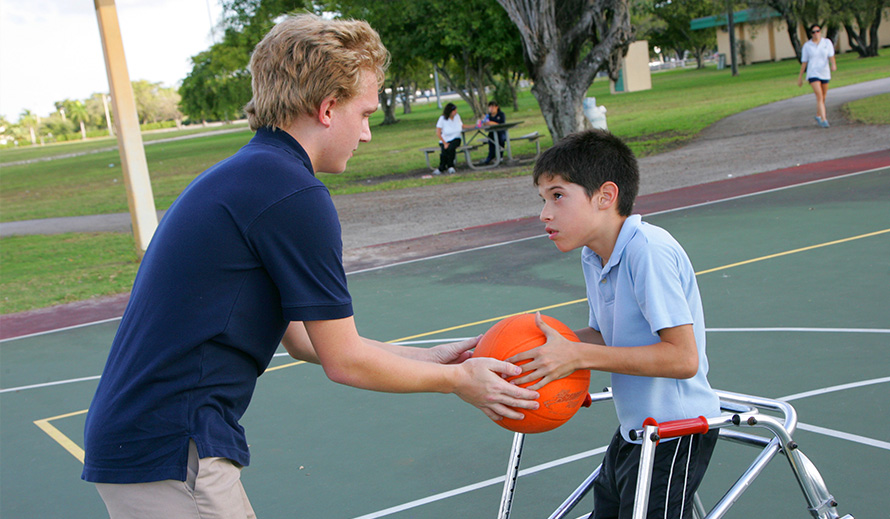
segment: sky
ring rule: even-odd
[[[94,93],[109,92],[94,0],[0,0],[0,114],[15,123],[24,109],[28,109],[42,117],[55,111],[54,103],[65,99],[80,100],[88,98]],[[129,74],[131,81],[145,80],[176,88],[191,70],[190,58],[213,45],[212,30],[219,21],[222,11],[218,0],[115,0]]]

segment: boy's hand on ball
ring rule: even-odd
[[[538,327],[545,335],[547,339],[546,343],[536,348],[515,355],[507,359],[508,362],[516,364],[528,360],[522,365],[524,375],[513,380],[514,384],[521,385],[534,381],[538,381],[527,387],[533,390],[538,390],[550,382],[566,377],[575,371],[574,344],[542,320],[539,312],[535,316],[535,322]]]
[[[521,372],[518,367],[503,361],[490,358],[471,358],[459,365],[462,375],[454,391],[461,399],[477,407],[491,419],[496,421],[506,418],[521,420],[525,416],[516,409],[537,409],[539,405],[535,400],[540,396],[536,391],[522,388],[508,382],[501,378],[500,373],[512,376]]]

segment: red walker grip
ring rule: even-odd
[[[700,416],[695,418],[671,421],[658,424],[658,435],[661,439],[665,439],[694,434],[703,434],[708,432],[709,428],[706,417]]]

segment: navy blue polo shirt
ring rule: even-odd
[[[352,304],[342,263],[341,227],[328,189],[315,177],[307,152],[288,134],[280,130],[261,129],[243,149],[199,175],[181,194],[162,219],[139,268],[130,299],[86,419],[84,479],[92,482],[129,483],[186,479],[189,438],[195,440],[200,457],[225,457],[245,466],[249,464],[249,453],[244,431],[239,422],[253,394],[258,376],[266,369],[290,321],[327,320],[352,316]]]

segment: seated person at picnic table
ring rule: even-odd
[[[439,118],[436,125],[436,131],[441,151],[440,156],[440,162],[438,168],[432,172],[437,175],[444,173],[452,174],[455,173],[455,162],[456,152],[461,143],[461,133],[463,129],[473,128],[473,125],[464,125],[454,103],[448,103],[445,107],[442,114]]]
[[[512,383],[538,389],[581,368],[611,373],[612,392],[620,425],[606,451],[601,470],[593,485],[594,519],[631,517],[641,451],[640,440],[631,438],[630,431],[640,428],[649,416],[660,422],[720,415],[719,398],[709,385],[703,307],[692,264],[680,244],[665,230],[641,220],[641,215],[632,214],[640,179],[636,158],[626,145],[608,132],[592,130],[570,135],[546,151],[536,162],[532,178],[544,203],[540,216],[550,239],[562,253],[579,249],[589,308],[588,326],[574,331],[581,342],[570,342],[538,317],[536,322],[547,337],[546,344],[505,360],[522,365],[524,373]],[[659,443],[656,449],[647,517],[691,517],[692,499],[709,463],[718,435],[717,429]]]
[[[495,132],[489,132],[488,136],[489,144],[489,152],[488,156],[481,164],[487,165],[494,161],[496,156],[495,145],[495,138],[497,138],[500,148],[500,155],[503,156],[504,148],[507,136],[506,131],[499,131]],[[488,126],[502,124],[506,123],[506,116],[500,109],[497,101],[492,101],[488,103],[488,112],[481,122],[481,125]]]

